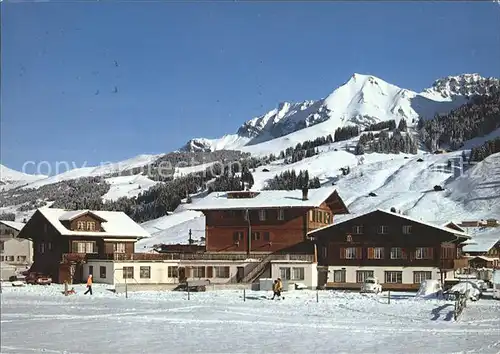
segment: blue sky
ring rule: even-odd
[[[192,137],[215,137],[234,132],[245,121],[272,109],[281,101],[297,101],[324,97],[344,82],[355,72],[374,75],[399,86],[416,90],[429,86],[439,77],[475,71],[485,76],[500,76],[500,6],[491,2],[372,2],[181,2],[6,3],[2,2],[2,72],[1,161],[10,168],[21,169],[25,161],[66,161],[77,166],[98,164],[102,161],[117,161],[145,153],[160,153],[175,150]]]

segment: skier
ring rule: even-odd
[[[87,293],[91,293],[89,294],[92,295],[92,274],[89,274],[86,285],[87,287],[87,291],[83,294],[86,295]]]

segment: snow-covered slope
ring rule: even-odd
[[[34,175],[28,174],[11,169],[1,164],[0,165],[0,187],[9,184],[13,184],[17,185],[29,183],[35,181],[46,178],[48,176],[42,175]]]
[[[158,183],[158,182],[151,180],[145,176],[141,175],[133,175],[129,176],[123,176],[108,178],[106,180],[107,183],[110,184],[110,190],[101,198],[104,200],[114,201],[122,197],[137,197],[142,191],[147,190],[151,187]]]
[[[104,163],[99,166],[89,167],[85,167],[70,169],[58,174],[38,180],[32,183],[27,184],[24,188],[38,188],[44,185],[56,183],[61,181],[75,179],[84,177],[103,176],[109,174],[121,172],[143,167],[153,162],[164,155],[162,153],[157,155],[139,155],[133,158],[118,162],[112,163]]]
[[[490,85],[499,85],[498,79],[481,77],[477,74],[467,74],[439,79],[431,87],[419,93],[390,84],[379,78],[369,75],[354,74],[346,83],[335,90],[324,99],[296,103],[282,102],[276,108],[261,116],[252,119],[244,123],[235,134],[226,135],[218,139],[197,138],[189,141],[182,149],[190,151],[210,151],[224,149],[239,149],[250,152],[261,151],[273,152],[272,144],[266,144],[266,150],[262,144],[282,137],[280,144],[287,141],[296,143],[308,138],[331,134],[339,127],[354,125],[364,127],[370,124],[393,119],[398,123],[400,119],[406,119],[410,124],[420,117],[427,119],[432,118],[437,113],[445,113],[467,102],[468,97],[474,94],[488,94]]]

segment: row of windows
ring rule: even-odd
[[[340,248],[340,259],[363,259],[363,247],[348,247],[346,248]],[[386,259],[386,249],[383,247],[368,247],[366,253],[366,259],[377,260]],[[434,259],[434,249],[431,247],[417,247],[415,250],[415,259],[430,260]],[[400,247],[390,247],[389,259],[406,259],[407,257],[406,251]],[[323,257],[327,259],[327,248],[323,246]]]
[[[93,221],[77,221],[77,230],[82,231],[95,231],[96,229],[96,223]]]
[[[384,271],[384,283],[391,284],[402,284],[402,279],[403,271]],[[432,279],[432,271],[413,271],[413,284],[419,284],[426,280]],[[368,278],[374,278],[374,271],[370,270],[365,270],[361,271],[356,271],[356,283],[362,283]],[[336,283],[346,283],[346,270],[333,270],[333,281]]]
[[[6,261],[7,262],[15,262],[13,261],[22,262],[26,262],[27,260],[27,256],[16,256],[18,257],[12,256],[0,256],[0,261],[2,262]]]
[[[280,267],[280,276],[282,280],[290,280],[295,281],[302,280],[302,282],[305,278],[305,275],[304,268],[302,267]]]
[[[330,213],[320,210],[310,210],[309,213],[309,221],[327,224],[331,224],[333,220],[332,216]]]
[[[255,231],[251,233],[251,241],[257,241],[262,240],[266,242],[270,242],[270,233],[266,231],[265,232]],[[237,231],[233,233],[233,241],[236,242],[243,241],[245,233],[241,231]]]
[[[230,266],[217,266],[211,267],[199,266],[188,268],[192,271],[190,277],[195,278],[230,278]],[[139,279],[151,279],[151,266],[139,266]],[[134,279],[134,267],[127,266],[122,268],[122,279]],[[167,270],[169,278],[179,278],[179,271],[178,267],[169,266]],[[104,266],[100,266],[99,273],[100,278],[106,278],[107,274],[107,268]],[[93,266],[89,266],[89,274],[93,274]]]
[[[239,216],[237,215],[242,215],[244,219],[244,220],[248,221],[250,217],[249,212],[249,211],[244,210],[242,211],[230,211],[225,214],[223,214],[223,217],[228,216],[233,218]],[[259,221],[271,220],[269,219],[271,219],[270,215],[273,213],[269,213],[269,211],[265,209],[262,209],[258,210],[258,217]],[[283,209],[277,209],[277,210],[275,218],[278,220],[285,220],[285,210]]]
[[[364,227],[361,225],[357,225],[352,227],[352,234],[357,235],[362,235],[364,231]],[[388,234],[389,232],[389,226],[385,225],[379,225],[377,228],[377,233],[380,234]],[[412,225],[405,225],[403,226],[402,227],[402,233],[405,234],[411,234],[412,232]]]

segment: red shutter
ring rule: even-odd
[[[361,247],[357,247],[356,250],[356,259],[363,259],[363,248]]]
[[[342,247],[340,249],[340,259],[346,259],[345,257],[346,253],[346,249]]]
[[[369,249],[368,247],[368,259],[374,259],[374,248],[370,247]]]

